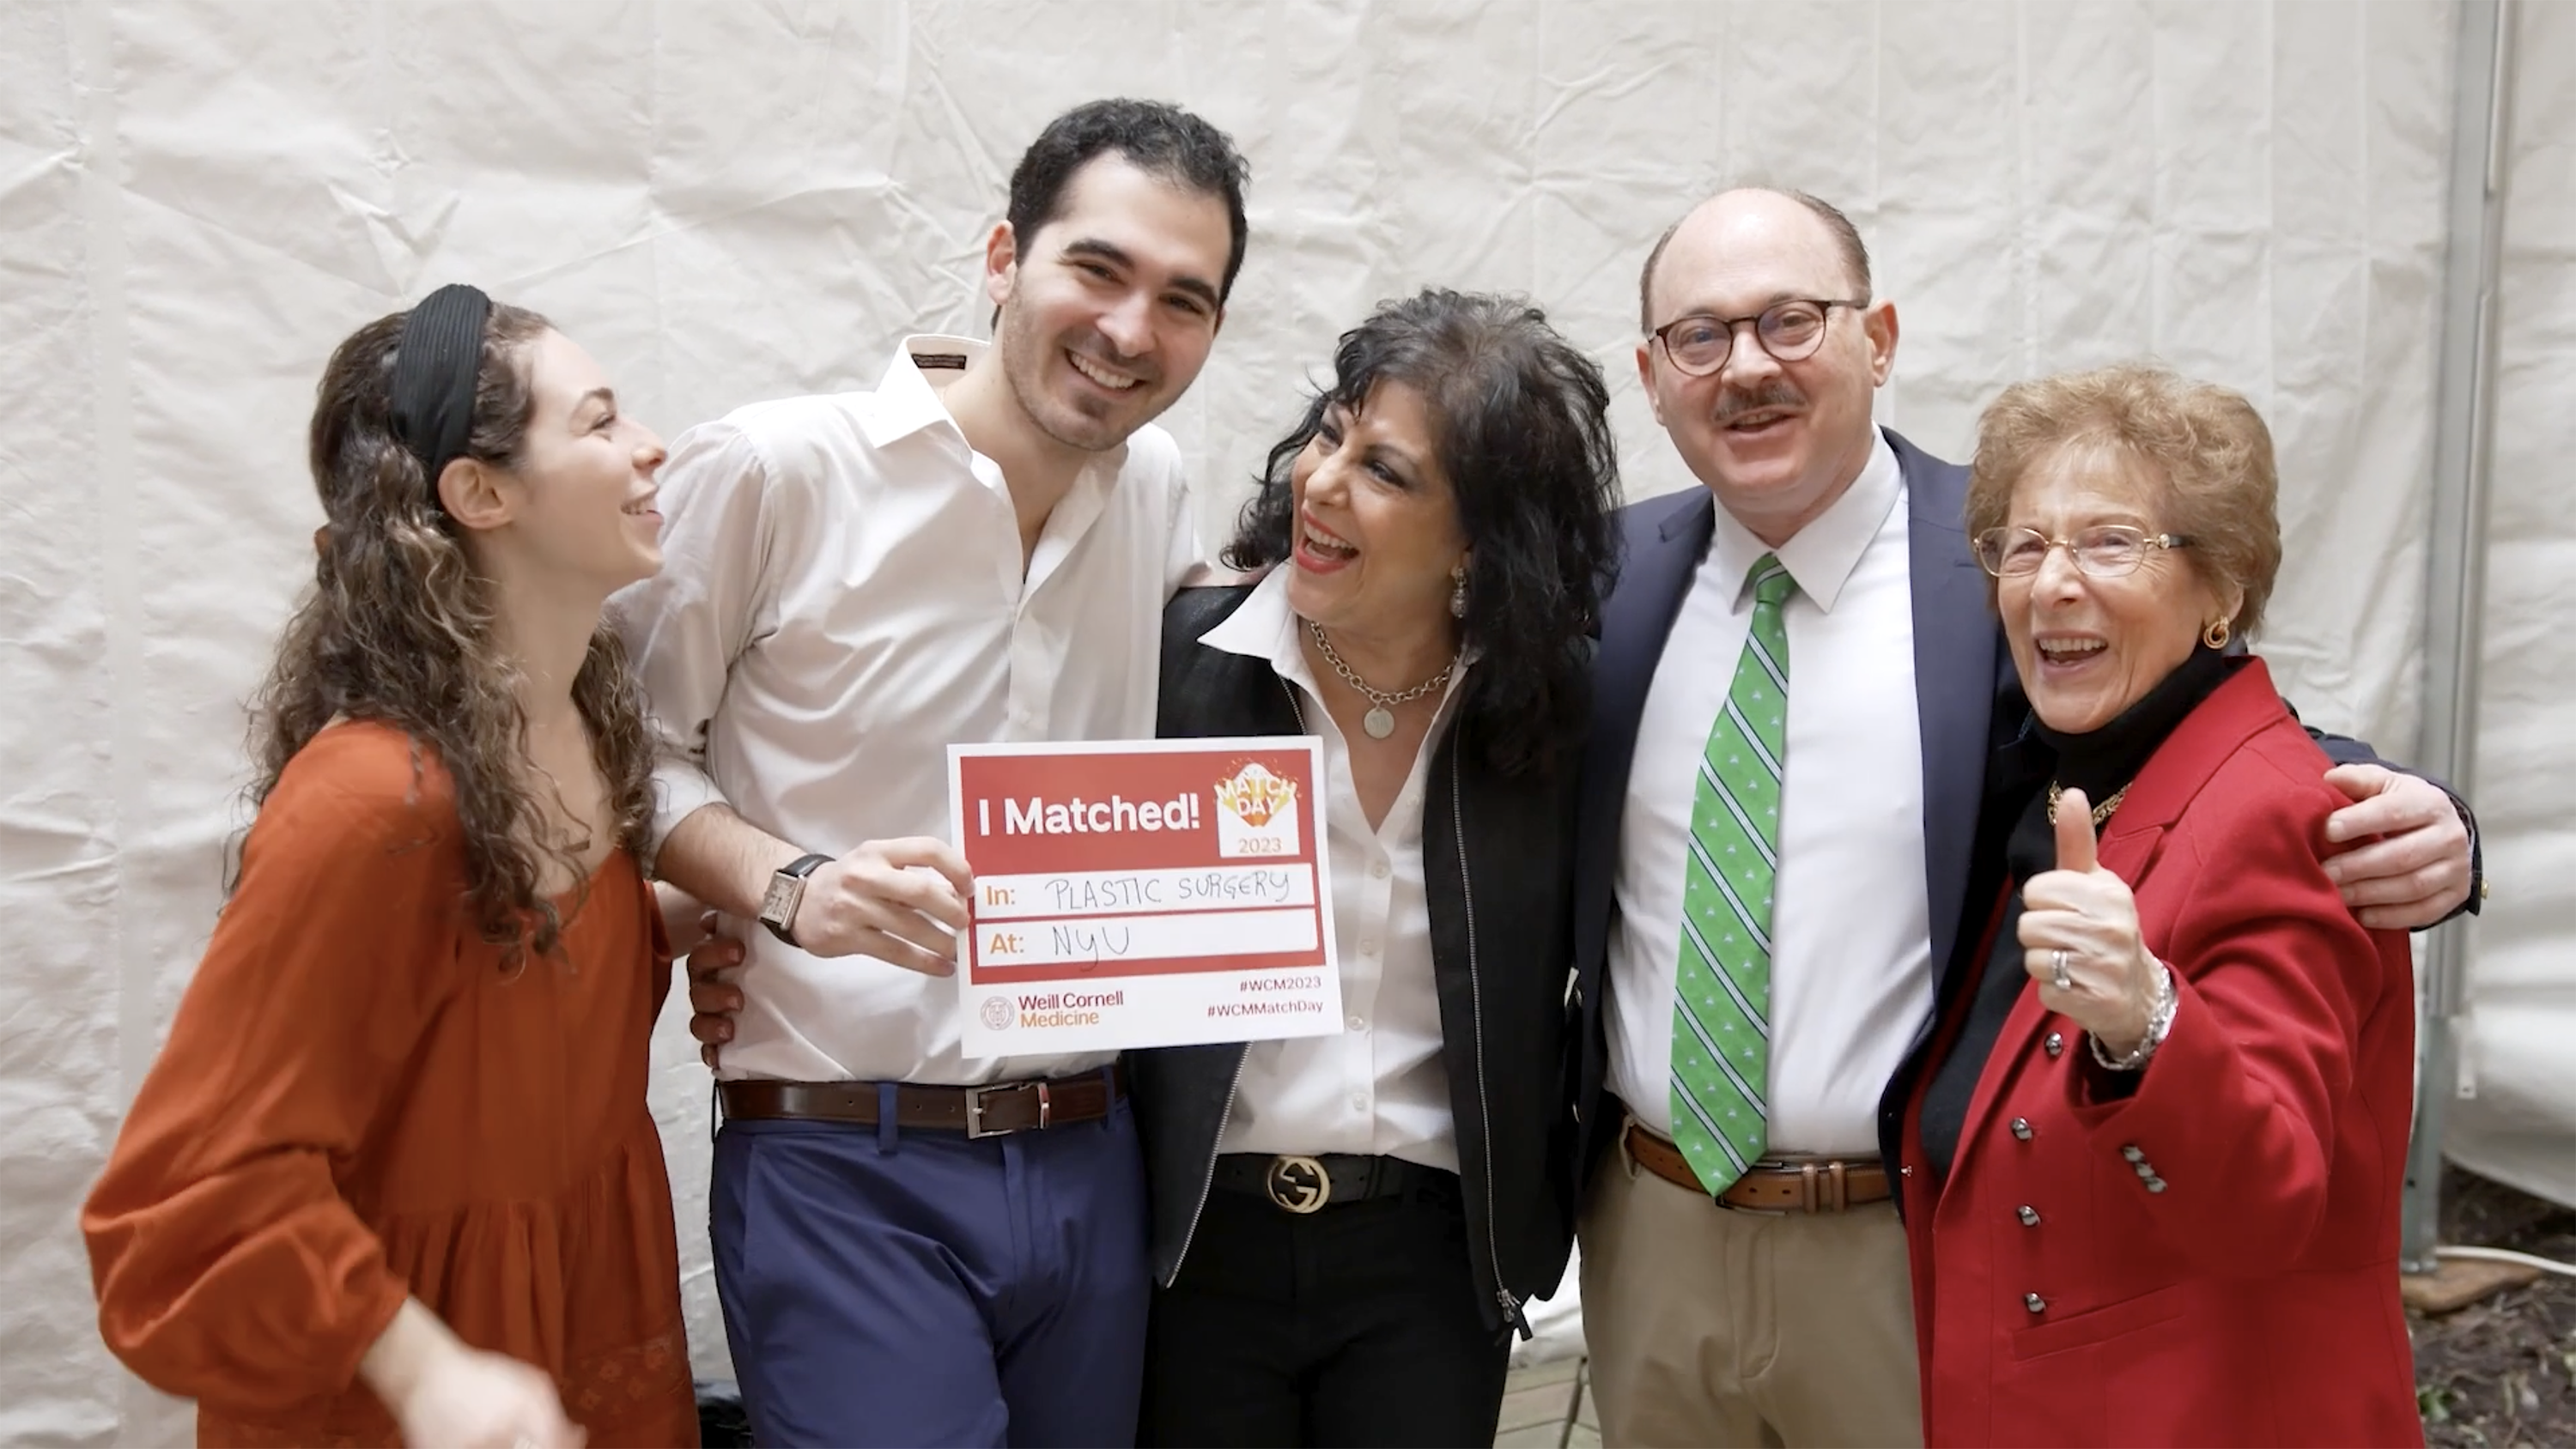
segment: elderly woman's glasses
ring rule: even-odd
[[[1776,303],[1755,316],[1727,319],[1705,314],[1688,314],[1654,330],[1650,335],[1661,343],[1672,365],[1687,375],[1706,376],[1722,368],[1731,353],[1736,330],[1749,323],[1754,327],[1758,344],[1774,359],[1783,363],[1802,360],[1815,353],[1825,336],[1831,309],[1838,307],[1857,309],[1868,306],[1868,301],[1793,299]]]
[[[2071,538],[2051,538],[2029,528],[2001,527],[1986,530],[1974,540],[1974,550],[1981,567],[1998,578],[2035,575],[2052,548],[2065,547],[2078,570],[2090,578],[2109,578],[2127,575],[2138,567],[2151,549],[2180,549],[2192,545],[2191,537],[2167,533],[2149,534],[2140,529],[2122,525],[2106,525],[2083,529]]]

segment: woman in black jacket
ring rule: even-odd
[[[1141,1435],[1160,1444],[1489,1444],[1495,1431],[1512,1328],[1526,1331],[1521,1304],[1556,1288],[1573,1236],[1565,1093],[1574,775],[1617,470],[1601,373],[1524,302],[1435,290],[1384,306],[1339,342],[1335,381],[1276,448],[1225,561],[1266,573],[1256,585],[1183,591],[1167,608],[1159,731],[1166,736],[1319,735],[1346,1030],[1326,1036],[1131,1052],[1150,1180],[1156,1274]]]

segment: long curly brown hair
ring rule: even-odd
[[[259,773],[248,793],[254,805],[265,802],[292,757],[335,717],[382,722],[411,737],[417,774],[433,754],[451,778],[465,846],[468,912],[482,940],[503,948],[504,967],[555,950],[564,921],[539,884],[548,860],[579,879],[578,855],[590,842],[560,839],[545,823],[527,750],[519,664],[495,643],[495,596],[438,501],[421,461],[397,439],[391,424],[391,382],[405,313],[395,313],[364,326],[336,348],[319,383],[309,442],[310,467],[329,522],[317,539],[316,581],[287,624],[270,672],[253,699],[250,751]],[[593,636],[572,693],[608,793],[619,843],[642,858],[652,801],[652,753],[638,686],[618,635],[603,626]],[[528,345],[551,325],[534,311],[495,303],[480,356],[468,456],[505,469],[519,461],[535,406]]]

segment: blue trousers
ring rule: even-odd
[[[806,1445],[1094,1446],[1134,1444],[1150,1282],[1143,1170],[1134,1120],[1123,1100],[1105,1121],[968,1141],[961,1133],[776,1120],[726,1121],[717,1138],[710,1186],[714,1266],[735,1369],[756,1441],[767,1449]]]

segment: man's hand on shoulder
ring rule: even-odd
[[[2377,765],[2344,764],[2327,771],[2324,780],[2354,802],[2330,815],[2326,828],[2328,842],[2366,842],[2326,860],[2324,868],[2361,924],[2372,929],[2415,930],[2444,920],[2467,901],[2472,881],[2470,832],[2448,793],[2425,780]]]

